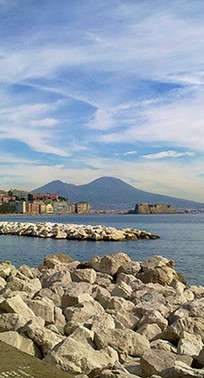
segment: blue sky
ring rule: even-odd
[[[50,0],[0,0],[0,163],[0,189],[21,188],[31,190],[52,180],[59,179],[66,183],[84,184],[102,176],[112,176],[117,177],[142,190],[204,202],[204,47],[204,2],[196,0]]]

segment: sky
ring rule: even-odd
[[[0,0],[0,189],[8,190],[12,188],[32,190],[53,180],[59,179],[64,182],[78,185],[87,183],[103,176],[114,176],[141,190],[204,202],[204,21],[204,2],[199,0],[37,0]]]

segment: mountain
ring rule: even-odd
[[[32,193],[56,193],[68,199],[73,203],[86,201],[91,204],[92,209],[99,210],[105,210],[112,209],[123,210],[134,209],[136,203],[161,203],[175,206],[177,209],[184,208],[200,209],[204,207],[204,204],[193,201],[157,194],[146,192],[138,189],[117,178],[109,177],[101,177],[87,184],[81,185],[68,184],[58,180],[53,181],[32,191]]]

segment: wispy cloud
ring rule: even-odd
[[[158,153],[152,154],[147,154],[142,156],[144,159],[153,160],[157,159],[172,158],[189,157],[194,156],[194,153],[189,151],[185,152],[179,152],[172,150],[168,150],[170,151],[163,151]]]
[[[132,150],[132,151],[121,152],[119,153],[114,153],[114,156],[128,156],[137,154],[137,151]]]
[[[181,1],[175,6],[174,2],[129,0],[125,2],[121,0],[88,1],[79,3],[74,0],[66,0],[37,2],[33,0],[21,4],[20,0],[0,1],[0,32],[1,36],[0,59],[0,95],[1,107],[0,114],[1,156],[12,157],[6,166],[1,166],[1,177],[5,186],[13,181],[22,186],[38,186],[44,181],[58,178],[68,182],[82,183],[101,175],[115,175],[129,182],[136,182],[140,188],[181,196],[192,198],[202,198],[200,187],[204,185],[201,166],[204,151],[203,102],[204,71],[203,67],[204,9],[199,0],[185,0],[185,8]],[[13,163],[14,157],[18,163],[18,176]],[[26,157],[30,165],[22,164]],[[165,172],[168,166],[169,180]],[[188,157],[188,166],[183,164]],[[194,181],[194,190],[189,182]]]

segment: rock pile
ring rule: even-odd
[[[204,377],[204,286],[187,286],[182,275],[174,271],[174,262],[160,256],[155,256],[142,262],[133,261],[124,253],[118,252],[81,263],[66,255],[50,255],[45,258],[43,264],[37,268],[31,268],[25,265],[16,268],[9,262],[0,262],[0,339],[24,351],[60,368],[78,378],[125,378],[152,377],[175,378]]]
[[[0,235],[5,235],[7,234],[23,236],[28,236],[45,238],[49,238],[77,240],[93,240],[97,241],[101,240],[108,241],[121,241],[125,240],[148,239],[154,239],[159,238],[159,236],[145,231],[129,228],[123,228],[121,229],[99,225],[92,226],[90,225],[64,224],[47,222],[30,223],[26,222],[0,222]]]

